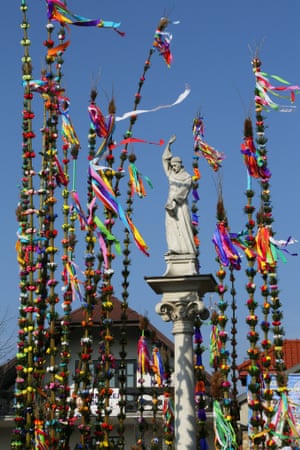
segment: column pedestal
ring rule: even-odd
[[[155,310],[161,316],[164,321],[172,321],[173,325],[175,365],[174,370],[175,430],[175,450],[196,450],[197,448],[194,391],[195,387],[193,352],[193,342],[194,320],[198,314],[203,321],[209,318],[209,312],[202,299],[205,293],[215,291],[216,283],[212,275],[190,275],[182,276],[179,275],[175,276],[151,277],[144,277],[151,288],[158,294],[162,294],[161,302],[157,304]]]

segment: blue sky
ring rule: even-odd
[[[64,86],[71,103],[71,117],[82,146],[78,166],[78,189],[84,189],[87,171],[87,138],[89,123],[87,109],[91,87],[97,87],[98,94],[97,102],[103,112],[107,111],[108,98],[114,93],[118,115],[131,110],[144,64],[153,40],[154,32],[161,16],[167,15],[171,21],[180,21],[167,27],[173,38],[171,46],[174,60],[170,69],[156,52],[143,87],[141,105],[143,109],[173,102],[188,83],[192,92],[183,103],[173,108],[139,116],[134,128],[134,136],[149,141],[168,140],[172,134],[176,134],[177,140],[173,147],[174,153],[181,156],[187,169],[192,169],[193,144],[192,121],[199,110],[204,117],[206,142],[227,155],[220,173],[224,199],[231,230],[237,232],[243,229],[247,219],[242,209],[246,201],[246,172],[240,152],[244,119],[254,113],[253,103],[254,79],[250,61],[256,53],[261,58],[263,71],[281,76],[294,84],[300,84],[300,67],[298,47],[300,32],[299,24],[300,8],[298,0],[290,0],[286,2],[260,0],[223,2],[216,0],[208,1],[182,0],[142,2],[137,0],[101,2],[97,0],[69,0],[68,6],[73,12],[89,18],[99,17],[121,22],[120,29],[126,33],[124,38],[109,30],[71,26],[71,43],[64,56]],[[18,2],[6,2],[2,9],[5,18],[1,27],[1,41],[2,69],[0,73],[2,90],[1,112],[2,156],[0,187],[2,218],[0,225],[1,271],[1,314],[7,314],[13,328],[18,308],[18,270],[15,251],[17,224],[14,211],[18,200],[18,185],[21,175],[21,129],[22,89],[21,82],[22,32],[20,25],[22,18]],[[160,300],[144,281],[144,276],[161,276],[165,270],[164,204],[167,196],[167,184],[161,164],[161,147],[136,144],[128,149],[136,152],[138,169],[152,180],[153,189],[147,189],[147,198],[135,200],[133,220],[149,246],[150,258],[146,257],[133,246],[130,285],[130,305],[142,314],[146,314],[157,327],[171,336],[171,327],[154,313],[155,304]],[[272,173],[271,188],[275,231],[277,239],[287,239],[290,235],[299,240],[299,157],[300,107],[293,113],[270,112],[266,114],[269,166]],[[217,178],[204,159],[200,159],[201,179],[199,183],[199,228],[201,273],[215,273],[218,269],[215,259],[215,252],[211,241],[216,222]],[[297,319],[300,312],[298,295],[299,257],[289,257],[287,264],[279,264],[278,272],[284,315],[284,327],[288,338],[299,338]],[[34,78],[39,78],[44,64],[46,29],[46,5],[43,0],[28,1],[28,16],[31,26],[28,33],[32,42],[30,53],[33,60]],[[239,362],[245,357],[247,348],[245,319],[247,312],[245,305],[247,297],[244,287],[247,281],[244,271],[246,264],[244,260],[242,269],[237,275],[238,296]],[[34,127],[37,133],[41,125],[41,103],[36,102]],[[115,139],[120,141],[129,124],[124,121],[117,124]],[[116,271],[114,278],[115,295],[120,296],[122,280]],[[208,345],[209,327],[204,327],[204,343]],[[219,300],[214,294],[206,300],[212,304]],[[77,252],[77,264],[82,265],[82,255]],[[126,201],[126,187],[123,183],[124,195],[120,199]],[[259,188],[254,183],[254,190],[259,194]],[[257,291],[257,301],[262,301]],[[295,245],[292,251],[300,251]]]

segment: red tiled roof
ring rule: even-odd
[[[287,339],[283,341],[283,349],[285,365],[287,370],[299,364],[300,364],[300,339]],[[250,364],[250,359],[249,359],[238,365],[238,370],[241,378],[247,376],[248,367]],[[274,370],[274,346],[269,349],[268,354],[271,358],[271,364],[270,371]],[[258,363],[259,363],[261,359],[265,352],[260,352]]]
[[[285,362],[287,369],[289,369],[295,365],[300,363],[300,340],[296,339],[294,340],[288,340],[284,341],[285,343],[284,350],[285,358]]]
[[[120,300],[113,296],[112,299],[113,304],[113,308],[110,314],[114,326],[120,326],[121,323],[122,305]],[[131,308],[129,306],[126,310],[127,319],[126,323],[128,327],[133,326],[138,326],[141,320],[144,316],[140,314]],[[174,343],[169,339],[161,332],[154,326],[149,322],[148,329],[154,332],[158,340],[159,340],[172,350],[174,347]],[[71,312],[70,317],[70,323],[75,326],[81,326],[81,323],[84,317],[83,315],[85,310],[83,306]],[[102,315],[102,311],[101,304],[96,304],[93,311],[93,320],[96,324],[98,319],[99,322]]]

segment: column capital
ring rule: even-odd
[[[196,299],[192,301],[186,301],[182,300],[176,301],[163,301],[157,304],[155,308],[156,313],[160,315],[165,322],[172,321],[174,325],[173,334],[180,332],[193,333],[193,327],[195,316],[200,315],[201,320],[205,320],[209,317],[209,313],[203,301]]]

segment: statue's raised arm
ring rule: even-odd
[[[191,217],[188,202],[188,198],[192,185],[192,176],[184,169],[181,158],[177,156],[173,156],[171,149],[171,145],[175,142],[177,136],[173,135],[169,140],[164,150],[162,157],[162,162],[164,170],[169,181],[169,192],[167,202],[165,206],[166,214],[165,222],[167,243],[168,247],[168,254],[185,254],[196,255],[196,250],[192,228]]]
[[[169,140],[164,150],[162,157],[163,167],[165,172],[168,178],[171,168],[171,167],[170,163],[173,156],[171,150],[171,145],[176,141],[176,137],[174,134]]]

